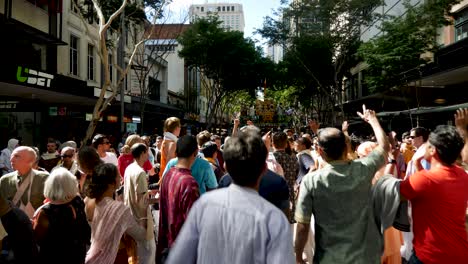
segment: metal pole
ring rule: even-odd
[[[126,34],[125,33],[126,28],[125,27],[125,23],[124,19],[125,15],[125,9],[121,14],[121,34],[119,44],[119,64],[122,69],[126,68],[125,67],[125,42],[126,44],[125,38]],[[121,108],[120,117],[120,131],[122,136],[125,132],[124,113],[124,106],[125,108],[124,99],[125,86],[124,82],[127,81],[124,79],[120,86],[120,104]],[[119,79],[123,77],[121,75]]]

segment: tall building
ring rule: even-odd
[[[245,24],[243,9],[242,4],[232,3],[213,3],[211,4],[207,3],[205,4],[191,5],[189,11],[189,16],[192,23],[197,17],[202,18],[206,17],[210,15],[218,15],[220,20],[222,23],[222,27],[228,30],[234,30],[244,32]]]
[[[267,55],[273,62],[278,63],[281,61],[282,61],[284,53],[283,47],[279,44],[275,44],[273,45],[268,45],[267,48]]]

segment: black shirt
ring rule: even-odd
[[[274,205],[281,210],[283,210],[289,207],[289,191],[288,186],[284,178],[274,172],[268,169],[261,179],[259,189],[259,195]],[[227,187],[232,183],[232,179],[230,175],[226,174],[219,180],[218,188],[222,188]]]

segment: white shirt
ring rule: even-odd
[[[118,165],[118,160],[115,154],[111,152],[106,152],[106,156],[105,157],[101,157],[101,159],[104,163],[108,163],[113,164],[116,166]]]
[[[273,263],[284,264],[295,263],[292,236],[289,222],[281,211],[264,199],[253,189],[242,187],[233,183],[229,187],[209,192],[200,197],[191,209],[187,218],[170,252],[167,262],[172,264],[193,263],[207,264],[230,263],[238,264],[253,263]]]

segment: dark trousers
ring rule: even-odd
[[[411,264],[422,264],[424,263],[420,261],[417,256],[415,251],[413,251],[413,253],[410,258],[408,262],[406,263]]]

